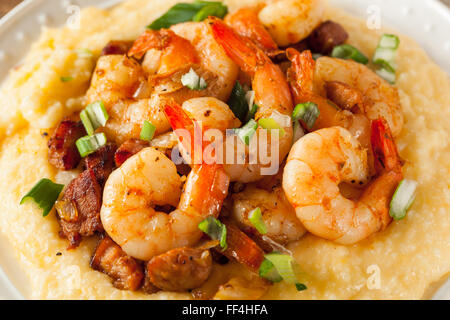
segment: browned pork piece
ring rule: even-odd
[[[313,52],[322,54],[327,55],[332,51],[335,46],[343,44],[348,38],[348,34],[344,28],[339,24],[329,20],[324,22],[312,32],[308,39],[309,45]]]
[[[325,87],[327,98],[342,108],[355,112],[359,109],[363,110],[363,97],[362,93],[358,90],[344,83],[337,81],[329,81],[325,83]]]
[[[124,290],[130,290],[134,291],[140,289],[144,275],[143,268],[137,260],[129,256],[109,237],[105,236],[98,244],[94,254],[91,259],[91,267],[108,275],[114,280],[113,284],[116,288]]]
[[[129,158],[143,149],[147,147],[149,147],[149,143],[146,141],[141,140],[137,139],[130,139],[123,143],[115,153],[115,162],[117,167],[119,167]]]
[[[102,190],[92,169],[87,169],[76,178],[70,182],[66,189],[62,199],[56,203],[56,207],[61,227],[60,235],[69,240],[70,244],[69,249],[72,249],[78,246],[83,236],[90,236],[97,232],[103,232],[103,227],[100,218],[100,213],[102,194]]]
[[[70,170],[77,167],[81,159],[80,155],[75,144],[78,139],[86,135],[85,130],[81,122],[76,122],[65,118],[58,126],[48,143],[49,151],[49,163],[61,170]]]
[[[115,168],[114,156],[117,149],[116,145],[109,143],[99,149],[95,152],[84,159],[84,167],[87,169],[91,169],[95,174],[100,186],[104,186],[107,179],[111,173]]]
[[[212,260],[210,252],[208,250],[189,248],[185,247],[171,250],[165,253],[155,257],[150,260],[147,265],[147,275],[151,283],[162,290],[171,291],[185,291],[200,287],[208,278],[212,270]]]
[[[133,41],[117,40],[112,40],[104,47],[101,54],[102,56],[109,55],[122,55],[127,54],[127,53],[131,48],[134,42]]]

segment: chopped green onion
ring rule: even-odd
[[[291,255],[276,253],[270,253],[265,255],[265,259],[266,259],[273,263],[277,271],[283,279],[285,281],[289,283],[297,283],[297,277],[294,271],[293,262],[294,264],[294,260]]]
[[[356,48],[352,46],[347,44],[342,44],[344,45],[335,46],[332,51],[331,56],[335,58],[348,59],[346,60],[350,59],[363,64],[367,64],[370,60]]]
[[[47,216],[53,207],[61,192],[64,187],[64,185],[54,183],[48,179],[42,179],[21,199],[20,203],[21,205],[29,200],[33,200],[43,211],[42,213],[44,217]]]
[[[308,130],[312,129],[317,119],[320,114],[317,104],[316,104],[312,102],[305,102],[307,103],[298,104],[295,108],[292,115],[292,120],[295,121],[302,120],[305,124]]]
[[[100,127],[105,126],[109,116],[104,105],[103,101],[98,101],[89,105],[80,113],[80,117],[88,135],[93,135],[96,129]]]
[[[206,19],[210,16],[214,16],[223,18],[228,12],[228,10],[227,6],[226,6],[219,2],[220,3],[213,3],[209,4],[204,7],[199,11],[197,13],[193,18],[192,21],[198,22],[202,21]]]
[[[398,37],[394,35],[384,34],[381,38],[378,45],[373,57],[373,63],[379,67],[376,71],[377,74],[384,79],[394,85],[396,78],[395,73],[397,69],[397,65],[395,61],[400,41]]]
[[[226,226],[217,219],[211,216],[201,222],[198,226],[198,228],[214,240],[218,240],[220,241],[220,245],[224,251],[227,249],[227,241],[226,243],[227,231]]]
[[[249,110],[251,110],[253,108],[255,99],[255,91],[251,90],[245,94],[245,99],[246,99]]]
[[[249,219],[252,224],[257,230],[259,232],[262,234],[266,234],[267,232],[267,228],[262,218],[261,208],[256,208],[249,213]]]
[[[264,259],[259,268],[259,276],[268,280],[274,283],[281,282],[283,279],[279,274],[276,269],[274,265],[270,260]]]
[[[146,141],[150,141],[153,139],[156,129],[156,128],[153,124],[146,120],[145,119],[140,135],[140,139]]]
[[[299,292],[308,288],[303,284],[298,282],[297,272],[296,271],[297,265],[295,261],[291,255],[277,253],[273,252],[265,255],[265,259],[260,267],[260,276],[264,277],[274,282],[272,279],[279,280],[280,277],[285,281],[294,284]],[[264,261],[269,261],[273,266],[272,270],[269,269],[270,264]],[[275,271],[279,276],[279,277],[275,276]]]
[[[417,181],[405,179],[400,182],[392,198],[390,205],[390,210],[389,212],[391,217],[396,220],[400,220],[404,218],[407,212],[410,208],[416,196],[416,190],[418,185]]]
[[[249,111],[246,118],[247,122],[251,120],[252,119],[254,119],[255,115],[259,108],[259,106],[255,104],[254,103],[252,107]]]
[[[258,127],[258,123],[255,120],[251,119],[248,123],[241,128],[236,129],[234,130],[238,137],[247,145],[249,145],[251,139],[255,133]]]
[[[81,138],[76,141],[76,145],[81,156],[81,157],[85,157],[90,154],[94,152],[106,144],[107,139],[104,133],[98,133],[98,134],[87,136]]]
[[[297,291],[302,291],[307,290],[307,286],[305,284],[299,283],[297,283],[295,284]]]
[[[395,84],[396,80],[396,76],[395,72],[392,72],[387,69],[383,68],[379,69],[378,68],[375,72],[382,78],[387,81],[391,84]]]
[[[157,30],[164,28],[168,28],[173,25],[184,22],[191,21],[201,21],[209,16],[216,16],[222,19],[228,12],[227,7],[220,2],[199,1],[195,1],[192,3],[179,3],[173,6],[163,15],[152,23],[146,28]]]
[[[286,282],[295,284],[298,291],[302,291],[307,289],[306,285],[302,284],[298,280],[296,269],[297,265],[295,261],[291,255],[281,254],[276,252],[265,254],[265,258],[261,265],[259,269],[259,275],[262,277],[267,279],[272,282],[279,282],[282,280],[286,281]]]
[[[227,103],[234,114],[242,123],[246,123],[246,118],[249,110],[248,103],[246,99],[246,93],[239,81],[236,81]]]
[[[77,49],[76,52],[77,53],[79,57],[84,58],[92,58],[94,54],[93,53],[91,50],[84,48],[80,48],[82,49]]]
[[[305,135],[305,133],[302,127],[298,121],[296,121],[294,122],[293,133],[293,144],[296,142]]]
[[[70,76],[64,77],[63,75],[61,78],[60,76],[60,80],[63,82],[69,82],[73,80],[74,78]]]
[[[192,90],[203,90],[207,88],[207,84],[205,80],[201,77],[191,68],[190,67],[190,71],[182,76],[181,79],[182,84]]]
[[[381,38],[378,46],[382,48],[398,49],[400,42],[400,40],[396,35],[384,34]]]
[[[271,118],[263,118],[258,120],[258,124],[264,129],[269,130],[279,130],[279,136],[282,137],[285,135],[285,131],[278,123],[278,122]]]

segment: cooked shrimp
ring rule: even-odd
[[[397,153],[395,144],[388,128],[383,120],[375,120],[372,126],[372,143],[374,152],[377,156],[377,163],[382,164],[384,168],[377,164],[379,174],[364,191],[359,200],[350,200],[341,195],[338,185],[343,182],[362,183],[369,179],[369,168],[367,162],[367,152],[348,131],[340,127],[335,127],[318,130],[303,137],[295,143],[289,155],[283,177],[283,188],[290,203],[294,206],[297,216],[308,231],[320,237],[344,244],[352,244],[368,237],[374,233],[385,229],[391,220],[389,213],[389,203],[394,192],[402,177],[401,165]]]
[[[103,128],[109,140],[115,141],[120,144],[129,139],[138,138],[144,121],[147,120],[156,126],[156,135],[169,131],[170,126],[163,112],[164,98],[158,95],[150,95],[146,76],[141,66],[134,60],[122,55],[110,55],[100,57],[91,82],[91,85],[86,95],[86,104],[102,100],[110,117],[105,127]],[[135,99],[134,97],[139,88],[147,88],[147,93],[140,99]]]
[[[145,54],[142,67],[150,76],[149,82],[153,93],[173,98],[180,103],[189,98],[208,96],[226,101],[232,89],[229,83],[234,83],[237,76],[237,67],[224,53],[222,49],[213,41],[210,34],[208,42],[208,35],[200,33],[208,30],[204,23],[198,23],[180,24],[173,27],[175,31],[169,29],[153,30],[148,30],[138,38],[129,52],[130,56],[140,57]],[[192,69],[207,82],[207,87],[203,90],[191,90],[183,86],[180,78]]]
[[[286,78],[281,70],[277,65],[273,64],[267,56],[249,40],[238,35],[235,31],[220,20],[211,18],[210,21],[212,32],[217,42],[221,45],[232,60],[246,73],[252,78],[252,87],[255,93],[255,102],[259,107],[255,115],[255,120],[266,118],[271,118],[275,111],[289,120],[293,107],[293,103],[289,87]],[[250,182],[261,179],[261,171],[262,165],[259,160],[257,164],[243,164],[226,165],[225,169],[230,176],[232,181]],[[278,144],[278,163],[280,164],[287,154],[292,144],[292,124],[290,120],[278,124],[284,130],[285,134],[279,137]],[[255,135],[259,147],[271,150],[270,141],[265,145],[259,142],[263,141],[262,136],[266,137],[266,132],[259,127]],[[247,146],[237,146],[237,149],[245,149]],[[243,144],[239,139],[237,144]],[[238,151],[234,153],[239,157]]]
[[[197,225],[205,218],[209,216],[217,216],[228,187],[228,178],[217,165],[201,165],[194,168],[189,175],[180,198],[181,188],[181,179],[178,175],[175,165],[162,153],[150,147],[143,150],[130,158],[119,168],[111,174],[105,186],[101,211],[101,219],[106,232],[130,256],[146,261],[157,255],[178,247],[194,245],[201,238],[202,234]],[[178,208],[169,214],[158,211],[156,206],[162,206],[167,204]]]
[[[362,93],[363,101],[363,112],[371,121],[381,117],[385,119],[392,131],[394,137],[399,135],[403,126],[403,114],[397,89],[381,78],[366,66],[351,60],[345,60],[327,57],[322,57],[317,60],[314,75],[314,91],[321,95],[325,95],[325,90],[324,83],[332,81],[338,81],[346,84],[358,90]]]
[[[223,132],[227,129],[230,129],[240,127],[240,121],[235,116],[227,104],[215,98],[209,97],[205,97],[201,98],[194,98],[186,101],[182,104],[182,108],[192,120],[199,121],[206,128],[219,130]]]
[[[260,208],[262,214],[262,218],[267,228],[267,232],[266,236],[282,244],[300,239],[304,235],[306,231],[296,215],[293,207],[287,200],[283,190],[279,186],[271,192],[257,188],[253,186],[248,186],[244,191],[233,195],[233,209],[231,217],[239,223],[241,227],[248,228],[255,228],[249,220],[249,213],[256,208]]]
[[[235,12],[226,16],[224,21],[228,24],[239,34],[244,37],[248,38],[254,42],[260,49],[264,51],[266,55],[272,57],[277,55],[282,52],[278,48],[278,46],[259,19],[258,15],[262,7],[245,7],[247,8],[242,8]]]
[[[235,63],[230,59],[222,48],[216,42],[210,28],[206,22],[189,22],[173,25],[171,28],[176,34],[190,41],[192,45],[195,49],[199,58],[201,67],[209,72],[217,78],[209,80],[204,77],[208,85],[205,96],[214,97],[223,101],[227,101],[237,79],[239,70]]]
[[[199,59],[195,50],[195,49],[189,41],[177,35],[171,30],[162,29],[160,30],[147,30],[134,42],[133,46],[128,53],[129,56],[135,56],[140,59],[145,53],[151,49],[154,49],[161,52],[155,73],[162,74],[171,73],[187,66],[198,63]],[[150,56],[154,57],[154,53]]]
[[[87,104],[100,100],[104,102],[110,118],[104,130],[110,140],[114,140],[120,144],[129,139],[138,138],[145,119],[149,121],[156,127],[156,135],[162,134],[170,130],[170,126],[164,114],[163,109],[168,100],[173,99],[180,104],[189,99],[197,97],[215,97],[224,101],[227,100],[238,74],[238,68],[228,57],[220,46],[215,42],[209,29],[204,23],[179,24],[175,29],[186,37],[191,37],[192,41],[176,34],[173,30],[146,31],[134,44],[128,54],[139,57],[147,53],[142,66],[134,60],[126,56],[114,55],[105,56],[100,58],[89,90],[86,96]],[[207,82],[207,88],[203,90],[192,90],[182,85],[181,78],[191,67]],[[151,63],[146,61],[156,56]],[[151,68],[147,65],[155,65]]]
[[[336,104],[329,100],[325,96],[318,93],[314,90],[314,75],[315,63],[309,50],[306,50],[301,53],[292,48],[288,48],[286,52],[288,57],[293,63],[288,71],[288,77],[290,82],[293,95],[296,103],[313,102],[318,106],[320,113],[311,131],[334,126],[340,126],[345,128],[351,132],[365,148],[370,148],[370,122],[366,115],[361,113],[356,114],[346,109],[340,109]],[[350,103],[348,100],[344,102]]]
[[[279,46],[287,46],[299,42],[309,36],[312,32],[322,21],[325,10],[325,4],[323,0],[275,0],[270,2],[259,12],[259,18],[266,27]]]

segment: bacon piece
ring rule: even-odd
[[[227,231],[227,237],[226,241],[228,246],[226,250],[222,252],[227,258],[234,259],[244,265],[251,270],[257,272],[260,266],[264,259],[264,251],[250,238],[236,226],[231,223],[227,221],[221,221],[226,225]]]
[[[155,257],[150,260],[147,265],[147,271],[149,279],[153,285],[163,290],[170,291],[184,291],[200,287],[208,278],[212,270],[212,260],[211,255],[208,250],[197,249],[184,247],[171,250],[165,253]]]
[[[133,45],[133,41],[117,40],[112,40],[104,47],[101,54],[102,56],[109,55],[122,55],[126,54]]]
[[[111,173],[115,168],[114,156],[117,149],[116,145],[109,143],[99,149],[95,152],[84,159],[84,168],[93,170],[98,181],[100,186],[104,186],[107,179]]]
[[[147,294],[153,294],[161,290],[161,289],[157,287],[152,283],[148,274],[147,268],[144,268],[144,272],[145,274],[144,278],[144,282],[142,286],[142,291]]]
[[[119,289],[135,291],[140,288],[144,277],[143,268],[138,261],[124,252],[119,245],[116,244],[112,239],[106,236],[100,240],[91,259],[90,266],[96,270],[105,273],[113,279],[113,286]]]
[[[76,248],[80,243],[82,236],[90,236],[97,232],[103,232],[103,227],[100,218],[101,201],[102,197],[102,191],[93,170],[87,169],[71,182],[67,187],[61,201],[74,206],[74,209],[69,216],[63,212],[58,212],[59,221],[61,226],[60,236],[70,240],[70,245],[68,249]]]
[[[337,81],[326,81],[324,87],[326,91],[327,98],[336,104],[341,108],[349,110],[353,112],[357,112],[359,110],[363,111],[363,97],[362,93],[358,90],[350,86],[345,83]]]
[[[146,141],[141,140],[137,139],[130,139],[125,142],[119,147],[115,153],[115,162],[117,167],[119,167],[129,158],[143,149],[147,147],[149,147],[149,143]]]
[[[335,46],[342,44],[348,39],[348,34],[344,28],[339,24],[329,20],[324,22],[312,32],[308,39],[309,45],[314,52],[324,54],[328,54],[332,51]]]
[[[77,167],[81,159],[80,155],[75,144],[78,139],[86,135],[86,132],[81,122],[76,122],[65,118],[58,126],[48,143],[49,151],[49,162],[58,169],[67,170],[73,169]]]

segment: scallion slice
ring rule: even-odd
[[[293,144],[296,142],[305,135],[305,133],[302,127],[298,121],[296,121],[294,122],[293,131]]]
[[[395,192],[392,198],[390,205],[390,210],[389,212],[391,217],[396,220],[400,220],[404,218],[407,212],[410,208],[416,196],[416,191],[418,184],[415,180],[403,179],[400,183]]]
[[[283,279],[279,274],[276,269],[274,265],[270,260],[264,259],[259,268],[259,276],[268,280],[274,283],[281,282]]]
[[[251,118],[247,119],[249,105],[246,98],[247,94],[240,83],[236,81],[227,103],[234,114],[242,123],[246,123]]]
[[[395,84],[396,80],[396,73],[389,70],[385,68],[380,68],[375,71],[380,77],[387,81],[391,84]]]
[[[70,76],[61,76],[60,79],[62,82],[69,82],[73,80],[74,78]]]
[[[280,126],[278,122],[271,118],[263,118],[258,120],[258,124],[264,129],[269,130],[279,130],[279,137],[283,137],[285,134],[285,130]]]
[[[249,220],[259,233],[263,234],[267,234],[267,228],[262,218],[262,213],[260,208],[256,208],[250,212],[248,216]]]
[[[295,121],[302,120],[305,124],[308,130],[312,129],[317,119],[320,114],[317,104],[316,104],[312,102],[305,102],[307,103],[298,104],[295,108],[292,115],[292,120]]]
[[[104,105],[103,101],[98,101],[89,105],[80,113],[80,117],[88,135],[93,135],[96,129],[100,127],[105,126],[109,116]]]
[[[356,48],[350,45],[346,44],[341,44],[343,45],[335,46],[333,49],[331,55],[333,57],[343,59],[350,59],[355,61],[359,63],[366,64],[369,62],[369,59]]]
[[[228,8],[221,3],[214,2],[208,5],[207,5],[201,9],[197,13],[193,18],[192,21],[199,22],[204,20],[210,16],[223,17],[228,13]]]
[[[173,6],[163,15],[146,28],[157,30],[164,28],[168,28],[173,25],[184,22],[191,21],[201,21],[209,16],[216,16],[222,19],[228,12],[228,8],[220,2],[212,1],[200,1],[198,0],[191,3],[178,3]]]
[[[106,144],[107,139],[104,133],[98,133],[98,134],[87,136],[81,138],[76,141],[76,145],[81,156],[81,157],[85,157],[90,154],[94,152]]]
[[[21,199],[20,203],[21,205],[30,200],[34,201],[43,211],[42,213],[44,217],[48,215],[55,203],[64,187],[64,185],[54,183],[48,179],[42,179]]]
[[[263,277],[274,282],[272,279],[279,281],[279,278],[289,283],[295,284],[298,291],[302,291],[308,288],[303,284],[298,281],[297,273],[299,273],[294,270],[298,267],[291,255],[276,253],[278,252],[274,252],[265,255],[265,259],[260,267],[259,274]],[[270,264],[265,261],[268,261],[272,264],[273,268],[271,271]],[[278,278],[276,274],[280,275]]]
[[[255,120],[251,119],[248,123],[241,128],[236,129],[234,130],[238,137],[247,145],[249,145],[251,139],[255,133],[258,127],[258,123]]]
[[[259,106],[255,104],[254,103],[252,107],[249,111],[247,115],[246,120],[249,121],[252,119],[254,119],[255,115],[259,108]]]
[[[146,120],[145,119],[140,135],[140,139],[145,141],[149,141],[150,142],[153,138],[156,131],[156,127],[150,122]]]
[[[214,240],[219,240],[220,242],[220,246],[222,247],[222,251],[227,249],[227,241],[226,243],[227,231],[226,226],[217,219],[211,216],[199,223],[198,228]]]
[[[397,69],[396,58],[397,52],[400,42],[399,38],[397,36],[388,34],[384,34],[381,38],[378,45],[373,57],[373,63],[378,66],[376,73],[381,77],[392,84],[394,84],[396,79],[395,73]]]
[[[182,84],[192,90],[203,90],[207,88],[207,84],[205,80],[201,77],[191,68],[190,67],[190,71],[182,76],[181,79]]]

